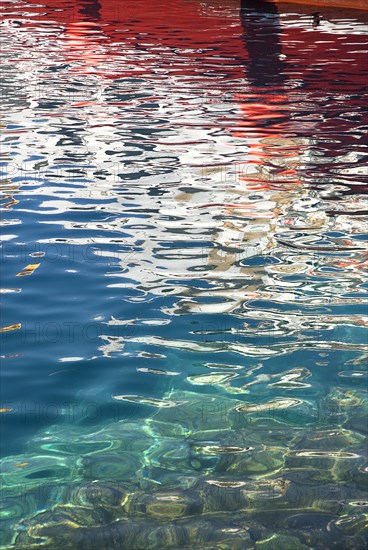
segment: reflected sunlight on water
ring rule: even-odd
[[[366,12],[316,8],[259,2],[174,0],[156,2],[99,0],[37,2],[5,0],[1,30],[7,49],[3,56],[1,189],[2,281],[1,489],[0,516],[1,549],[98,549],[173,548],[240,549],[364,548],[368,508],[366,451],[367,409],[366,202]]]

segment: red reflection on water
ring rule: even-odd
[[[28,0],[26,12],[34,12],[34,20],[18,17],[27,26],[37,26],[53,22],[64,26],[64,37],[65,57],[70,61],[84,62],[84,68],[72,69],[109,78],[136,76],[159,70],[169,70],[171,74],[191,76],[200,83],[202,79],[199,69],[208,76],[209,70],[216,86],[216,72],[221,83],[224,79],[221,63],[215,59],[218,54],[232,61],[226,68],[226,80],[247,76],[255,93],[263,84],[274,86],[273,96],[269,101],[258,104],[252,100],[252,120],[244,120],[240,125],[254,128],[254,123],[263,119],[275,119],[272,128],[281,128],[277,120],[284,116],[277,105],[285,100],[285,95],[279,93],[291,77],[308,81],[308,89],[321,91],[321,80],[326,87],[336,88],[337,83],[342,87],[341,76],[349,66],[349,79],[346,83],[349,87],[366,86],[366,77],[360,69],[365,65],[364,48],[366,41],[363,33],[352,35],[350,40],[343,36],[334,35],[333,25],[330,32],[326,27],[314,28],[311,8],[298,7],[301,17],[308,14],[310,18],[310,29],[304,25],[279,28],[280,22],[278,18],[260,21],[251,16],[245,15],[240,16],[240,8],[249,7],[260,14],[264,12],[276,16],[286,10],[281,6],[259,0],[230,0],[212,9],[197,0],[157,0],[150,2],[143,0],[127,0],[120,2],[113,0],[89,0],[81,1],[49,0],[44,7],[37,1]],[[293,59],[297,49],[310,49],[310,54],[302,57],[303,65],[294,66],[278,58]],[[134,53],[134,67],[124,65],[124,53]],[[25,4],[9,4],[9,12],[21,14]],[[117,73],[109,69],[110,62],[121,58],[122,63]],[[245,105],[249,96],[245,94],[236,96],[237,101],[243,98]],[[352,41],[356,46],[353,60],[351,56]],[[147,58],[147,51],[153,56]],[[99,66],[105,62],[108,67]],[[208,54],[212,51],[214,59]]]
[[[250,89],[234,93],[232,97],[240,115],[236,120],[227,117],[223,124],[235,138],[244,138],[249,148],[250,164],[260,164],[271,155],[264,149],[263,138],[288,139],[302,130],[306,140],[326,131],[341,140],[351,127],[351,122],[339,116],[338,108],[334,117],[321,111],[319,119],[305,122],[303,128],[293,122],[293,110],[290,106],[309,94],[325,95],[354,90],[359,94],[366,86],[364,47],[366,40],[363,33],[349,34],[348,26],[341,32],[333,24],[316,26],[310,8],[297,7],[301,17],[308,14],[311,23],[287,26],[278,15],[286,10],[281,6],[259,0],[227,0],[222,8],[216,1],[212,7],[195,0],[156,0],[152,3],[145,0],[88,0],[82,1],[48,0],[47,6],[40,6],[36,0],[27,2],[27,11],[34,12],[34,18],[23,19],[24,25],[37,27],[57,24],[63,27],[62,41],[64,59],[72,64],[71,73],[92,75],[104,82],[115,78],[145,77],[161,79],[166,75],[184,77],[199,88],[208,89],[209,82],[223,92],[225,86],[234,79],[245,79]],[[291,163],[277,176],[277,181],[293,185],[299,182],[296,165]],[[306,145],[293,142],[291,156],[302,155]],[[9,4],[9,13],[22,13],[25,4]],[[339,154],[340,143],[329,148],[332,156]],[[272,182],[257,183],[254,188],[272,187]],[[293,91],[289,83],[299,81],[298,92]],[[75,102],[75,107],[89,105],[90,101]],[[243,176],[244,181],[252,188],[252,178]],[[242,7],[250,7],[252,11],[241,11]]]

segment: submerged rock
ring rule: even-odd
[[[259,541],[255,542],[255,549],[258,550],[305,550],[309,550],[309,547],[304,544],[295,536],[278,534],[275,534],[270,537],[266,539]]]
[[[86,457],[82,460],[83,479],[90,480],[106,480],[125,481],[135,479],[138,477],[138,472],[142,465],[137,455],[126,452],[122,452],[118,454],[108,455],[94,455]]]
[[[58,483],[79,480],[79,461],[77,457],[63,457],[44,455],[39,455],[23,454],[25,455],[11,456],[5,458],[0,461],[0,477],[2,489],[8,488],[16,491],[16,486],[20,487],[22,491],[45,484],[53,482]]]
[[[153,416],[153,420],[175,425],[180,427],[185,430],[188,435],[195,433],[208,432],[213,430],[218,431],[231,429],[232,421],[232,412],[234,408],[242,402],[220,395],[209,395],[186,391],[176,391],[174,397],[184,403],[179,407],[168,409],[163,409],[157,410]]]
[[[365,440],[364,436],[354,431],[338,427],[333,429],[323,430],[308,431],[300,436],[298,441],[295,440],[294,449],[301,449],[322,451],[331,452],[341,452],[360,448],[365,444]]]
[[[245,453],[229,453],[221,457],[221,459],[214,470],[217,472],[226,473],[236,478],[247,476],[256,476],[279,472],[284,465],[284,459],[285,453],[284,449],[276,448],[254,448]]]
[[[346,535],[350,536],[357,535],[361,535],[366,537],[368,534],[368,513],[361,513],[357,512],[356,514],[348,515],[332,521],[328,524],[328,531],[332,532],[336,531],[342,535]]]
[[[238,416],[233,415],[234,426],[237,425],[241,426],[246,423],[246,425],[252,425],[256,420],[269,421],[273,421],[278,424],[279,428],[286,425],[290,425],[294,428],[303,427],[316,424],[317,420],[317,407],[316,403],[293,397],[282,397],[272,399],[266,402],[258,403],[241,403],[235,407],[235,412]]]
[[[145,456],[145,466],[154,466],[177,471],[184,471],[190,469],[190,450],[188,445],[185,440],[181,440],[177,438],[170,438],[167,437],[158,439]]]
[[[144,493],[138,493],[133,495],[127,499],[123,506],[123,510],[130,515],[137,515],[164,520],[168,520],[183,517],[196,515],[202,513],[202,503],[198,495],[194,492],[173,490],[164,492],[160,491],[152,494]]]
[[[45,540],[45,545],[39,544],[39,549],[44,548],[51,550],[63,548],[63,550],[120,550],[138,550],[148,549],[152,550],[175,549],[188,547],[195,548],[211,548],[211,546],[236,550],[241,550],[253,548],[253,543],[247,529],[232,518],[211,515],[210,517],[191,518],[162,523],[150,520],[138,520],[134,521],[121,519],[101,527],[86,527],[78,528],[73,523],[63,522],[39,524],[31,528],[24,537],[19,538],[14,548],[31,548],[37,538]]]

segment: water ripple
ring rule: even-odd
[[[208,3],[179,0],[149,4],[141,0],[86,2],[5,0],[1,33],[7,46],[3,61],[0,205],[3,317],[0,332],[4,342],[1,406],[2,467],[6,490],[0,510],[4,548],[38,548],[46,539],[57,548],[169,548],[270,546],[274,548],[349,546],[362,549],[365,467],[363,437],[366,432],[366,330],[367,324],[366,229],[366,15],[356,10],[286,6],[229,0]]]

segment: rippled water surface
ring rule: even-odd
[[[239,549],[366,549],[367,491],[367,317],[365,265],[366,100],[367,66],[366,14],[359,12],[308,7],[224,1],[162,0],[19,2],[3,1],[2,139],[1,159],[2,291],[1,477],[0,530],[2,549]]]

